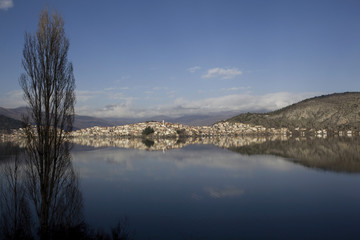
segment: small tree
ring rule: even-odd
[[[150,126],[146,127],[142,132],[142,135],[146,136],[151,134],[154,133],[154,129],[151,127]]]

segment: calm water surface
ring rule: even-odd
[[[198,144],[188,145],[182,148],[164,151],[151,151],[110,147],[99,148],[76,146],[72,151],[73,163],[80,176],[80,183],[85,205],[84,209],[86,221],[95,227],[107,229],[125,216],[129,219],[131,229],[136,230],[136,239],[328,239],[360,239],[360,165],[358,141],[324,141],[299,143],[295,140],[289,143],[252,145],[247,147],[220,148],[210,144]]]

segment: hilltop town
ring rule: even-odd
[[[319,137],[336,136],[358,136],[360,127],[360,93],[355,92],[351,93],[341,93],[322,96],[304,100],[300,102],[272,112],[259,114],[253,113],[245,113],[226,120],[218,122],[210,126],[190,126],[185,124],[155,121],[142,122],[138,123],[114,126],[94,126],[73,131],[68,135],[72,138],[142,138],[146,137],[151,139],[162,138],[203,137],[226,136],[230,137],[239,136],[315,136]],[[19,128],[14,130],[3,131],[0,139],[7,140],[16,141],[24,136],[24,129]],[[4,121],[15,128],[19,126],[21,122],[15,122],[16,120],[5,117]],[[151,131],[145,132],[146,127]]]
[[[176,137],[211,136],[228,136],[251,135],[289,135],[292,133],[286,128],[277,129],[273,128],[267,128],[260,126],[255,126],[248,124],[237,123],[221,122],[215,124],[211,126],[190,126],[176,123],[162,122],[153,121],[155,122],[147,122],[110,127],[100,127],[96,126],[71,132],[71,137],[140,137],[144,136],[144,129],[149,128],[153,129],[153,133],[148,137],[157,138]]]
[[[190,126],[182,124],[165,122],[152,121],[148,122],[109,127],[101,127],[97,126],[73,131],[69,133],[69,138],[74,142],[86,142],[90,139],[101,139],[106,140],[115,139],[138,138],[154,139],[171,138],[177,139],[182,138],[192,138],[235,137],[239,136],[243,137],[264,137],[279,136],[283,137],[300,136],[308,136],[327,137],[328,135],[349,136],[356,136],[360,133],[351,130],[345,131],[331,131],[324,129],[314,130],[316,129],[296,128],[291,130],[287,128],[267,128],[263,126],[250,124],[227,122],[219,122],[211,126]],[[0,138],[4,141],[14,141],[19,142],[25,137],[25,133],[24,129],[20,128],[15,130],[14,130],[9,134],[2,134]],[[151,132],[147,133],[146,134],[145,129],[151,129]]]

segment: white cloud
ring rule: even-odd
[[[159,91],[164,90],[168,90],[168,87],[163,87],[155,86],[157,87],[153,87],[152,90]]]
[[[200,113],[214,112],[229,111],[246,112],[269,111],[275,110],[292,104],[309,97],[315,96],[315,93],[303,93],[297,94],[286,92],[279,92],[264,95],[238,94],[227,95],[219,97],[213,98],[208,98],[195,101],[191,101],[182,99],[178,99],[175,103],[178,107],[178,109],[182,109],[184,111],[188,111]]]
[[[159,97],[156,102],[164,104],[159,105],[152,105],[144,95],[143,99],[127,96],[118,90],[108,89],[94,91],[82,90],[76,90],[76,98],[77,102],[76,107],[76,114],[100,117],[116,117],[139,118],[144,118],[161,115],[165,115],[175,117],[194,114],[199,115],[204,115],[222,112],[232,112],[236,113],[249,112],[262,112],[273,111],[316,95],[321,95],[321,93],[306,92],[304,93],[279,92],[262,95],[255,95],[248,92],[235,94],[226,94],[222,96],[195,100],[191,100],[183,98],[175,98],[175,92],[166,88],[167,90],[159,88],[166,91],[166,96]],[[23,98],[23,90],[15,90],[6,93],[0,97],[1,107],[10,108],[14,108],[27,105]],[[228,90],[236,90],[236,88],[225,89]],[[151,90],[154,92],[159,89],[153,87],[157,90]],[[226,91],[222,93],[231,93]]]
[[[10,8],[12,8],[14,5],[13,0],[0,0],[0,9],[7,10]]]
[[[201,69],[201,67],[199,66],[193,66],[195,67],[191,67],[187,69],[188,72],[193,73]]]
[[[137,109],[134,108],[131,99],[128,99],[123,103],[107,105],[102,108],[100,108],[94,109],[89,106],[83,106],[80,108],[76,108],[76,113],[80,115],[88,115],[101,118],[112,117],[120,117],[139,118],[144,117],[144,112],[146,112],[145,110]]]
[[[133,104],[133,99],[129,98],[124,98],[122,103],[109,105],[102,108],[95,109],[88,106],[88,108],[76,109],[78,114],[95,116],[100,117],[128,117],[130,118],[149,117],[161,115],[176,117],[193,114],[197,115],[201,114],[205,115],[210,113],[227,112],[234,112],[238,113],[245,112],[264,112],[276,110],[307,98],[319,95],[318,93],[300,93],[296,94],[288,92],[280,92],[262,95],[253,95],[248,93],[240,94],[234,94],[211,98],[207,98],[198,100],[187,100],[183,98],[178,98],[166,105],[155,106],[139,108]]]
[[[122,88],[119,89],[115,88],[104,88],[106,89],[92,91],[90,90],[76,90],[76,100],[77,102],[75,107],[76,111],[76,114],[83,115],[101,117],[120,117],[132,115],[135,112],[132,112],[132,102],[135,98],[131,97],[127,97],[124,93],[121,92]],[[107,103],[112,103],[110,104],[104,105]]]
[[[104,93],[105,92],[101,90],[97,91],[81,90],[75,90],[76,100],[79,103],[85,102],[89,101],[89,100],[99,96],[100,95]]]
[[[105,88],[101,90],[75,90],[77,103],[86,103],[90,100],[96,100],[96,99],[100,100],[100,101],[104,99],[117,100],[122,100],[126,99],[126,96],[119,90],[127,90],[128,88],[129,87],[120,88],[108,87],[110,88]]]
[[[223,91],[233,91],[248,90],[252,88],[249,86],[245,87],[238,87],[224,88],[220,89]]]
[[[210,78],[214,78],[229,79],[233,78],[242,74],[242,70],[241,72],[238,68],[211,68],[213,69],[209,69],[207,73],[202,76],[202,78],[206,78],[206,79]]]
[[[27,105],[23,98],[23,94],[24,95],[22,90],[14,90],[4,94],[4,96],[1,96],[0,99],[1,107],[10,108],[15,108]]]
[[[113,81],[115,83],[123,83],[123,82],[131,79],[131,76],[129,75],[125,75],[127,76],[121,76],[120,78]]]
[[[113,87],[108,87],[110,88],[105,88],[104,91],[112,91],[117,89]]]

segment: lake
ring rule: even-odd
[[[273,139],[259,138],[215,139],[165,140],[117,139],[95,139],[75,144],[71,152],[73,166],[78,173],[80,189],[84,200],[84,217],[87,223],[97,229],[108,230],[124,217],[128,219],[129,229],[135,232],[135,239],[359,239],[360,209],[360,140],[356,138],[338,138],[324,139],[313,138],[303,139]]]

